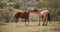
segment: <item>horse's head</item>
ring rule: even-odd
[[[42,11],[42,9],[38,9],[33,7],[31,7],[24,10],[27,12],[35,12]]]
[[[30,7],[31,8],[27,8],[26,11],[31,12],[36,12],[38,10],[36,8]]]
[[[41,12],[43,10],[41,9],[36,9],[36,8],[32,11],[37,12]]]
[[[42,9],[38,9],[38,11],[44,11]]]

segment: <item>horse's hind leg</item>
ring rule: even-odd
[[[43,21],[43,27],[45,25],[45,21]]]
[[[47,20],[45,25],[47,26],[48,21]]]
[[[29,19],[25,19],[25,26],[28,26],[29,22]]]
[[[40,25],[40,17],[39,19],[39,27]]]
[[[16,23],[18,23],[18,18],[16,18]]]
[[[40,19],[42,23],[42,18],[39,18],[39,27],[40,25]]]
[[[16,27],[18,24],[18,18],[15,18],[16,23]]]
[[[46,27],[48,23],[48,18],[46,18],[46,25],[45,23]]]
[[[43,18],[43,27],[45,24],[45,20],[47,19]]]

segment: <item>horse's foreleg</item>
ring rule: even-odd
[[[29,23],[29,17],[27,20],[27,27]]]
[[[39,19],[39,27],[40,25],[40,17]],[[42,19],[41,20],[42,22]]]
[[[25,19],[25,24],[27,27],[29,23],[29,19]]]
[[[25,20],[25,27],[26,25],[26,18]]]

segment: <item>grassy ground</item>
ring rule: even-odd
[[[25,27],[24,23],[25,24],[24,22],[18,22],[18,23],[17,27],[15,24],[17,23],[13,22],[14,23],[10,22],[12,23],[4,23],[0,24],[0,32],[60,32],[60,22],[54,22],[50,23],[52,24],[48,23],[48,26],[42,26],[42,21],[40,26],[38,26],[38,22],[30,22],[28,27]]]

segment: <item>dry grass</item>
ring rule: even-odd
[[[50,23],[52,24],[48,23],[48,26],[42,26],[42,22],[40,26],[38,26],[38,22],[30,22],[28,27],[25,27],[24,23],[25,24],[24,22],[19,22],[17,26],[15,24],[17,23],[12,22],[14,23],[3,23],[6,25],[0,25],[0,32],[60,32],[60,25],[59,27],[60,23],[59,25],[60,22],[54,22]]]

